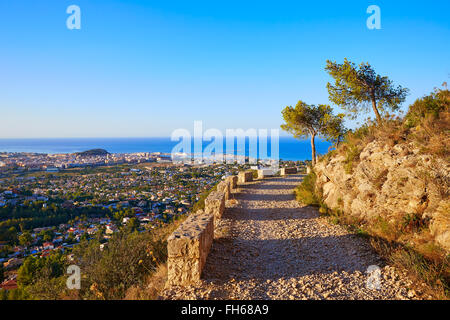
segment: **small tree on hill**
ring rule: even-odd
[[[343,131],[343,114],[333,115],[331,106],[325,105],[309,105],[302,101],[298,101],[298,102],[294,109],[292,106],[287,106],[282,112],[283,118],[286,124],[280,125],[282,129],[293,134],[295,138],[305,138],[309,136],[311,137],[312,158],[312,165],[315,166],[316,160],[315,137],[318,135],[322,135],[328,140],[332,140],[339,141]]]
[[[382,120],[380,113],[389,110],[396,111],[405,100],[408,90],[400,86],[394,87],[393,83],[387,76],[383,77],[377,74],[370,64],[366,63],[361,63],[358,67],[353,63],[345,59],[343,64],[338,64],[334,62],[327,60],[327,64],[325,69],[335,81],[334,85],[328,83],[327,86],[330,101],[341,107],[352,114],[353,118],[361,111],[367,112],[371,105],[379,124]]]

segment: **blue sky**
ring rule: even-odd
[[[203,120],[204,128],[278,128],[282,122],[280,110],[287,105],[294,105],[300,99],[310,103],[329,103],[326,83],[330,80],[324,69],[326,59],[341,61],[346,57],[355,62],[369,61],[377,72],[410,89],[407,105],[450,79],[450,0],[418,1],[209,1],[160,1],[6,0],[0,2],[0,138],[47,137],[126,137],[169,136],[175,128],[193,129],[193,120]],[[73,3],[81,8],[81,30],[67,30],[66,25],[66,8]],[[370,30],[366,28],[367,6],[375,4],[381,8],[381,30]],[[356,124],[348,121],[350,128]]]

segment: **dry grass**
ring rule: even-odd
[[[139,287],[135,286],[128,289],[124,300],[157,300],[165,286],[167,279],[167,264],[164,263],[159,265],[154,273],[148,277],[145,283],[145,287]]]
[[[441,260],[430,260],[420,253],[410,247],[399,245],[398,243],[386,241],[385,239],[378,237],[370,236],[370,243],[373,249],[385,259],[389,264],[401,269],[406,270],[409,275],[414,281],[417,287],[423,281],[429,286],[427,287],[420,286],[420,290],[424,291],[435,299],[449,299],[450,295],[449,288],[449,278],[450,266],[448,258]]]
[[[450,111],[447,110],[440,113],[440,119],[435,119],[431,116],[424,119],[420,126],[416,127],[411,134],[411,138],[420,149],[421,153],[435,155],[448,161],[450,158],[450,149],[449,151],[450,141],[449,125],[450,123]]]
[[[158,261],[155,271],[149,274],[145,280],[142,285],[133,286],[129,288],[126,292],[124,300],[154,300],[158,298],[166,283],[167,279],[167,260],[162,261]],[[173,232],[185,221],[186,216],[175,221],[171,224],[162,228],[154,230],[153,235],[152,235],[154,239],[162,239],[165,245],[164,247],[165,251],[167,247],[166,241],[169,236]]]

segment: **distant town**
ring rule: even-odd
[[[189,212],[200,199],[202,194],[208,191],[223,178],[251,165],[245,164],[204,163],[194,160],[191,164],[181,163],[172,163],[170,154],[154,153],[111,154],[101,148],[89,151],[71,154],[0,153],[0,265],[4,270],[4,278],[0,287],[7,290],[16,288],[17,271],[26,257],[31,255],[44,257],[57,250],[67,254],[70,260],[70,250],[82,240],[97,239],[104,247],[113,234],[125,228],[130,231],[145,232],[169,222]]]

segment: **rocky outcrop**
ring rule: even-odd
[[[398,144],[393,147],[388,146],[378,141],[373,141],[364,148],[360,155],[358,164],[354,167],[351,173],[345,170],[345,157],[341,155],[334,156],[327,160],[323,160],[314,167],[317,177],[316,187],[322,194],[323,201],[332,209],[340,209],[347,214],[369,222],[380,217],[391,223],[397,223],[406,217],[415,215],[429,221],[430,231],[436,242],[446,250],[450,252],[450,210],[448,185],[450,180],[450,165],[445,161],[421,154],[412,144]]]

